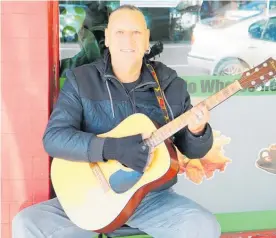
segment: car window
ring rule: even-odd
[[[266,26],[265,30],[263,34],[263,39],[269,41],[276,42],[276,17],[271,17],[273,18],[270,18]]]
[[[276,6],[276,1],[274,0],[270,0],[269,3],[265,2],[267,1],[260,0],[262,1],[256,0],[252,1],[238,1],[240,11],[241,10],[258,10],[265,11],[268,4],[269,8],[270,9],[274,9]]]
[[[272,9],[276,9],[276,1],[271,1],[269,5],[269,8]]]
[[[260,39],[262,38],[262,34],[265,28],[266,24],[267,21],[263,19],[263,20],[258,21],[250,25],[249,29],[248,31],[251,37],[256,39]]]

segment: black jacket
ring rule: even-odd
[[[130,94],[126,92],[125,88],[114,75],[112,70],[109,51],[107,50],[102,58],[90,64],[87,64],[67,71],[64,85],[61,90],[56,104],[50,117],[43,139],[44,147],[47,153],[52,157],[56,157],[70,160],[91,162],[98,161],[102,161],[102,152],[105,139],[95,135],[107,132],[116,126],[124,119],[134,113],[143,113],[161,126],[165,124],[164,118],[158,103],[153,88],[157,85],[150,72],[145,64],[145,58],[141,72],[141,81]],[[176,117],[192,107],[187,89],[187,84],[183,79],[179,77],[175,71],[160,62],[152,61],[151,64],[155,69],[166,98],[167,106],[171,119]],[[203,136],[199,137],[193,136],[186,127],[174,135],[175,139],[174,143],[181,153],[185,154],[189,158],[201,158],[209,151],[213,143],[212,129],[208,123]],[[162,188],[169,187],[176,182],[176,178],[170,183]]]

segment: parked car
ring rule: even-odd
[[[241,10],[256,10],[265,11],[267,7],[267,5],[269,5],[269,9],[275,9],[276,7],[276,1],[274,0],[269,0],[269,4],[267,1],[261,1],[255,0],[251,2],[246,4],[242,4],[239,8]]]
[[[216,17],[204,20],[196,24],[192,38],[192,44],[190,52],[188,54],[188,64],[194,67],[198,67],[208,71],[212,75],[233,75],[240,74],[248,68],[256,66],[261,62],[272,56],[276,57],[276,10],[271,10],[267,16],[266,13],[258,11],[248,11],[239,10],[235,11],[229,11],[222,17]]]

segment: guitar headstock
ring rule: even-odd
[[[275,77],[276,77],[276,61],[271,57],[259,65],[250,69],[250,70],[244,72],[239,82],[242,88],[256,88],[264,84],[265,84]]]

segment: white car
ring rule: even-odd
[[[276,10],[272,10],[267,14],[266,12],[262,13],[257,11],[239,11],[229,11],[222,17],[217,17],[201,21],[202,22],[197,23],[193,33],[192,40],[191,50],[188,55],[188,62],[189,66],[201,68],[212,75],[233,75],[240,74],[249,68],[256,66],[270,57],[274,57],[276,60]]]

